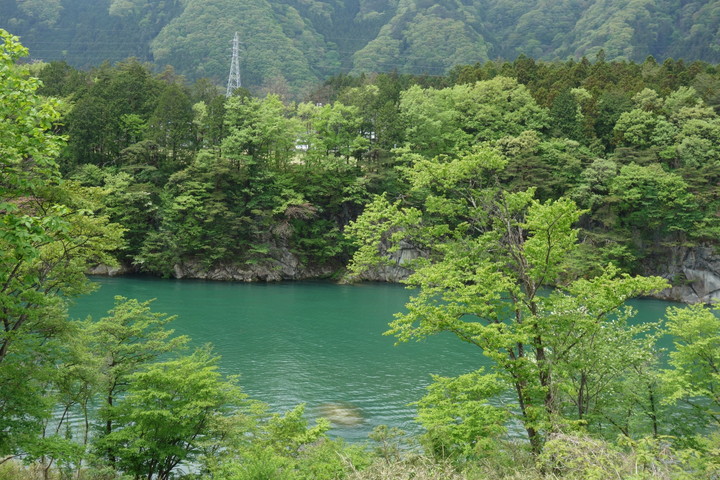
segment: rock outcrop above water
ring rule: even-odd
[[[418,248],[407,242],[401,241],[397,250],[387,252],[387,260],[386,264],[372,268],[364,272],[353,280],[366,281],[378,281],[383,282],[398,283],[407,278],[413,271],[408,267],[412,261],[422,256],[422,252]]]
[[[647,267],[642,273],[646,275],[658,275],[668,279],[673,286],[657,294],[656,298],[687,303],[709,303],[720,300],[720,254],[711,246],[669,248],[664,256],[655,258],[646,263]],[[331,277],[343,268],[341,264],[306,265],[287,248],[274,248],[267,257],[255,262],[225,262],[209,267],[197,260],[187,259],[175,265],[172,275],[176,278],[202,279],[224,281],[241,281],[245,282],[295,280]],[[410,244],[403,241],[398,249],[388,253],[388,263],[370,270],[353,280],[397,283],[408,277],[413,271],[409,268],[412,261],[422,256],[422,251]],[[88,274],[113,276],[130,273],[134,270],[127,266],[112,267],[105,265],[99,265],[88,270]]]
[[[121,264],[114,266],[103,264],[99,264],[90,268],[85,272],[90,275],[110,276],[110,277],[132,273],[132,269],[125,265]]]
[[[687,303],[708,303],[720,301],[720,254],[713,246],[697,246],[695,247],[679,247],[668,249],[665,255],[649,262],[644,275],[657,275],[668,279],[673,286],[658,293],[655,297],[662,299]],[[403,243],[397,251],[388,253],[389,262],[385,265],[372,269],[360,276],[359,280],[374,281],[400,282],[413,272],[407,267],[411,261],[421,256],[421,251],[409,244]]]
[[[692,248],[678,247],[670,249],[668,258],[664,261],[654,262],[655,272],[649,272],[667,278],[674,286],[661,292],[656,296],[659,298],[687,303],[710,303],[714,301],[720,301],[720,255],[712,246],[697,246]]]
[[[173,277],[180,279],[186,278],[225,281],[237,281],[250,282],[263,281],[267,282],[287,280],[299,280],[315,278],[325,278],[333,275],[341,267],[337,265],[304,265],[299,258],[287,249],[280,248],[272,250],[268,257],[252,262],[222,262],[209,267],[201,262],[193,259],[187,259],[173,266]]]

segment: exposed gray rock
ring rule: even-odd
[[[643,275],[658,275],[668,279],[673,286],[658,293],[657,298],[687,303],[708,303],[720,301],[720,255],[712,246],[699,246],[695,247],[676,247],[668,250],[665,256],[649,261]],[[329,277],[341,269],[341,265],[303,265],[299,258],[286,248],[280,247],[272,249],[268,257],[254,263],[246,262],[227,262],[208,267],[195,259],[186,259],[174,266],[174,277],[180,279],[185,278],[243,282],[297,280]],[[410,266],[412,261],[422,256],[421,250],[406,242],[402,242],[398,249],[387,254],[388,260],[386,264],[369,270],[354,280],[398,283],[407,278],[412,272]],[[107,265],[98,265],[88,270],[87,274],[112,276],[130,273],[134,270],[126,266],[111,267]]]
[[[132,269],[131,269],[124,265],[120,264],[116,266],[111,266],[104,264],[99,264],[95,266],[90,268],[86,272],[87,274],[92,275],[111,276],[109,277],[131,273]]]
[[[186,259],[173,266],[173,276],[178,279],[187,278],[226,281],[237,281],[250,282],[263,281],[267,282],[287,280],[296,280],[329,277],[337,270],[339,266],[326,265],[304,266],[298,257],[286,248],[273,248],[268,257],[256,262],[222,262],[209,267],[194,259]]]
[[[687,303],[710,303],[714,301],[720,301],[720,255],[711,247],[707,246],[690,247],[678,247],[671,249],[668,261],[664,264],[658,264],[658,274],[667,278],[674,286],[661,292],[656,296],[659,298]]]
[[[387,253],[388,262],[386,264],[369,269],[358,277],[357,280],[364,281],[377,281],[394,283],[398,283],[407,278],[413,272],[409,267],[412,261],[422,256],[421,250],[406,241],[401,241],[398,249]]]
[[[669,249],[664,257],[648,262],[648,266],[643,273],[647,275],[658,275],[668,279],[673,286],[658,293],[655,297],[662,299],[687,303],[708,303],[720,301],[720,255],[712,246],[698,246],[696,247],[678,247]],[[388,253],[389,264],[371,269],[360,276],[359,280],[374,281],[399,282],[408,277],[413,271],[409,268],[410,262],[422,256],[422,252],[411,244],[402,243],[397,251]]]

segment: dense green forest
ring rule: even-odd
[[[343,232],[374,195],[384,193],[390,199],[407,197],[412,190],[404,171],[420,159],[448,161],[475,145],[485,145],[507,156],[509,164],[497,175],[501,184],[512,191],[535,187],[537,199],[572,198],[584,211],[579,220],[583,241],[573,260],[571,277],[593,273],[608,261],[632,273],[670,275],[665,269],[679,248],[718,244],[720,157],[718,149],[720,74],[715,65],[674,61],[608,62],[600,56],[595,61],[537,62],[529,58],[456,67],[445,77],[390,74],[333,77],[311,94],[307,102],[289,103],[276,95],[255,98],[242,88],[228,99],[206,79],[189,84],[169,70],[155,75],[149,67],[133,59],[80,72],[61,62],[32,66],[43,83],[40,94],[63,98],[64,117],[54,129],[69,138],[58,158],[64,177],[86,187],[102,188],[107,195],[103,212],[125,228],[126,243],[119,258],[126,267],[163,276],[208,276],[229,279],[274,279],[312,277],[340,272],[355,249]],[[679,285],[686,279],[672,278]]]
[[[670,57],[720,62],[719,11],[717,1],[643,0],[604,1],[486,0],[429,2],[417,0],[287,1],[171,0],[152,2],[145,0],[0,0],[0,24],[20,36],[36,60],[64,60],[76,67],[88,68],[107,60],[114,62],[132,56],[161,65],[173,65],[178,72],[192,79],[207,77],[220,84],[227,79],[231,56],[230,42],[237,31],[242,43],[242,81],[255,92],[285,90],[300,99],[315,83],[335,74],[397,71],[401,73],[445,75],[453,66],[498,59],[513,59],[522,54],[545,60],[592,58],[602,49],[609,60],[642,61],[651,54],[660,62]]]
[[[720,320],[711,306],[672,307],[660,322],[630,326],[634,313],[624,300],[666,289],[669,280],[658,276],[675,249],[717,245],[720,202],[719,107],[720,71],[704,62],[608,61],[601,53],[590,61],[541,62],[527,58],[454,67],[445,77],[398,74],[334,76],[299,102],[239,89],[228,99],[207,79],[189,83],[171,69],[158,73],[135,58],[82,71],[62,62],[18,64],[28,51],[2,31],[0,108],[7,121],[0,124],[0,309],[0,478],[170,479],[611,478],[717,478]],[[237,379],[222,377],[210,346],[190,351],[186,337],[172,335],[171,318],[134,299],[117,298],[105,318],[70,321],[67,302],[93,288],[84,273],[93,266],[118,262],[142,272],[166,276],[192,271],[256,272],[253,278],[280,279],[292,273],[282,269],[293,258],[296,277],[341,273],[349,280],[385,266],[389,255],[405,244],[420,252],[406,281],[415,294],[389,328],[399,342],[445,333],[471,344],[492,361],[492,367],[452,378],[436,377],[418,406],[418,420],[426,432],[409,448],[397,429],[377,428],[367,448],[327,438],[327,421],[309,425],[301,407],[279,414],[242,393]],[[661,335],[672,339],[671,353],[657,347]],[[69,426],[69,413],[83,421]]]

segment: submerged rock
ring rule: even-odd
[[[359,408],[349,403],[327,403],[319,406],[318,409],[318,413],[321,417],[325,418],[333,424],[339,426],[353,426],[361,424],[365,421],[364,416]]]

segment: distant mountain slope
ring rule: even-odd
[[[174,65],[179,71],[193,77],[221,78],[228,73],[229,61],[228,52],[229,42],[237,30],[242,46],[241,52],[242,78],[246,84],[257,85],[277,79],[291,79],[296,86],[316,82],[325,65],[325,70],[330,71],[340,66],[336,52],[329,52],[323,38],[289,5],[279,5],[276,12],[267,0],[185,0],[186,7],[180,15],[167,24],[151,43],[151,50],[157,63]]]
[[[31,49],[32,58],[46,60],[65,60],[78,67],[87,67],[99,64],[106,60],[113,62],[133,56],[143,60],[151,60],[150,43],[169,20],[181,14],[183,7],[181,0],[0,0],[0,27],[20,36],[23,44]]]
[[[253,88],[286,88],[297,95],[303,88],[332,74],[396,70],[402,72],[440,74],[455,65],[500,58],[512,59],[521,54],[540,59],[591,58],[602,48],[607,59],[643,60],[650,54],[660,61],[669,57],[720,63],[720,1],[665,0],[200,0],[0,0],[0,26],[20,36],[35,58],[46,60],[62,59],[81,67],[132,57],[173,65],[177,71],[190,77],[206,76],[224,84],[230,64],[230,43],[235,31],[241,33],[243,84]]]
[[[393,17],[381,29],[377,37],[353,54],[353,63],[355,71],[364,72],[381,70],[386,71],[396,69],[404,72],[442,74],[454,65],[472,63],[489,59],[490,45],[483,34],[482,9],[481,2],[464,2],[456,0],[399,0]]]

